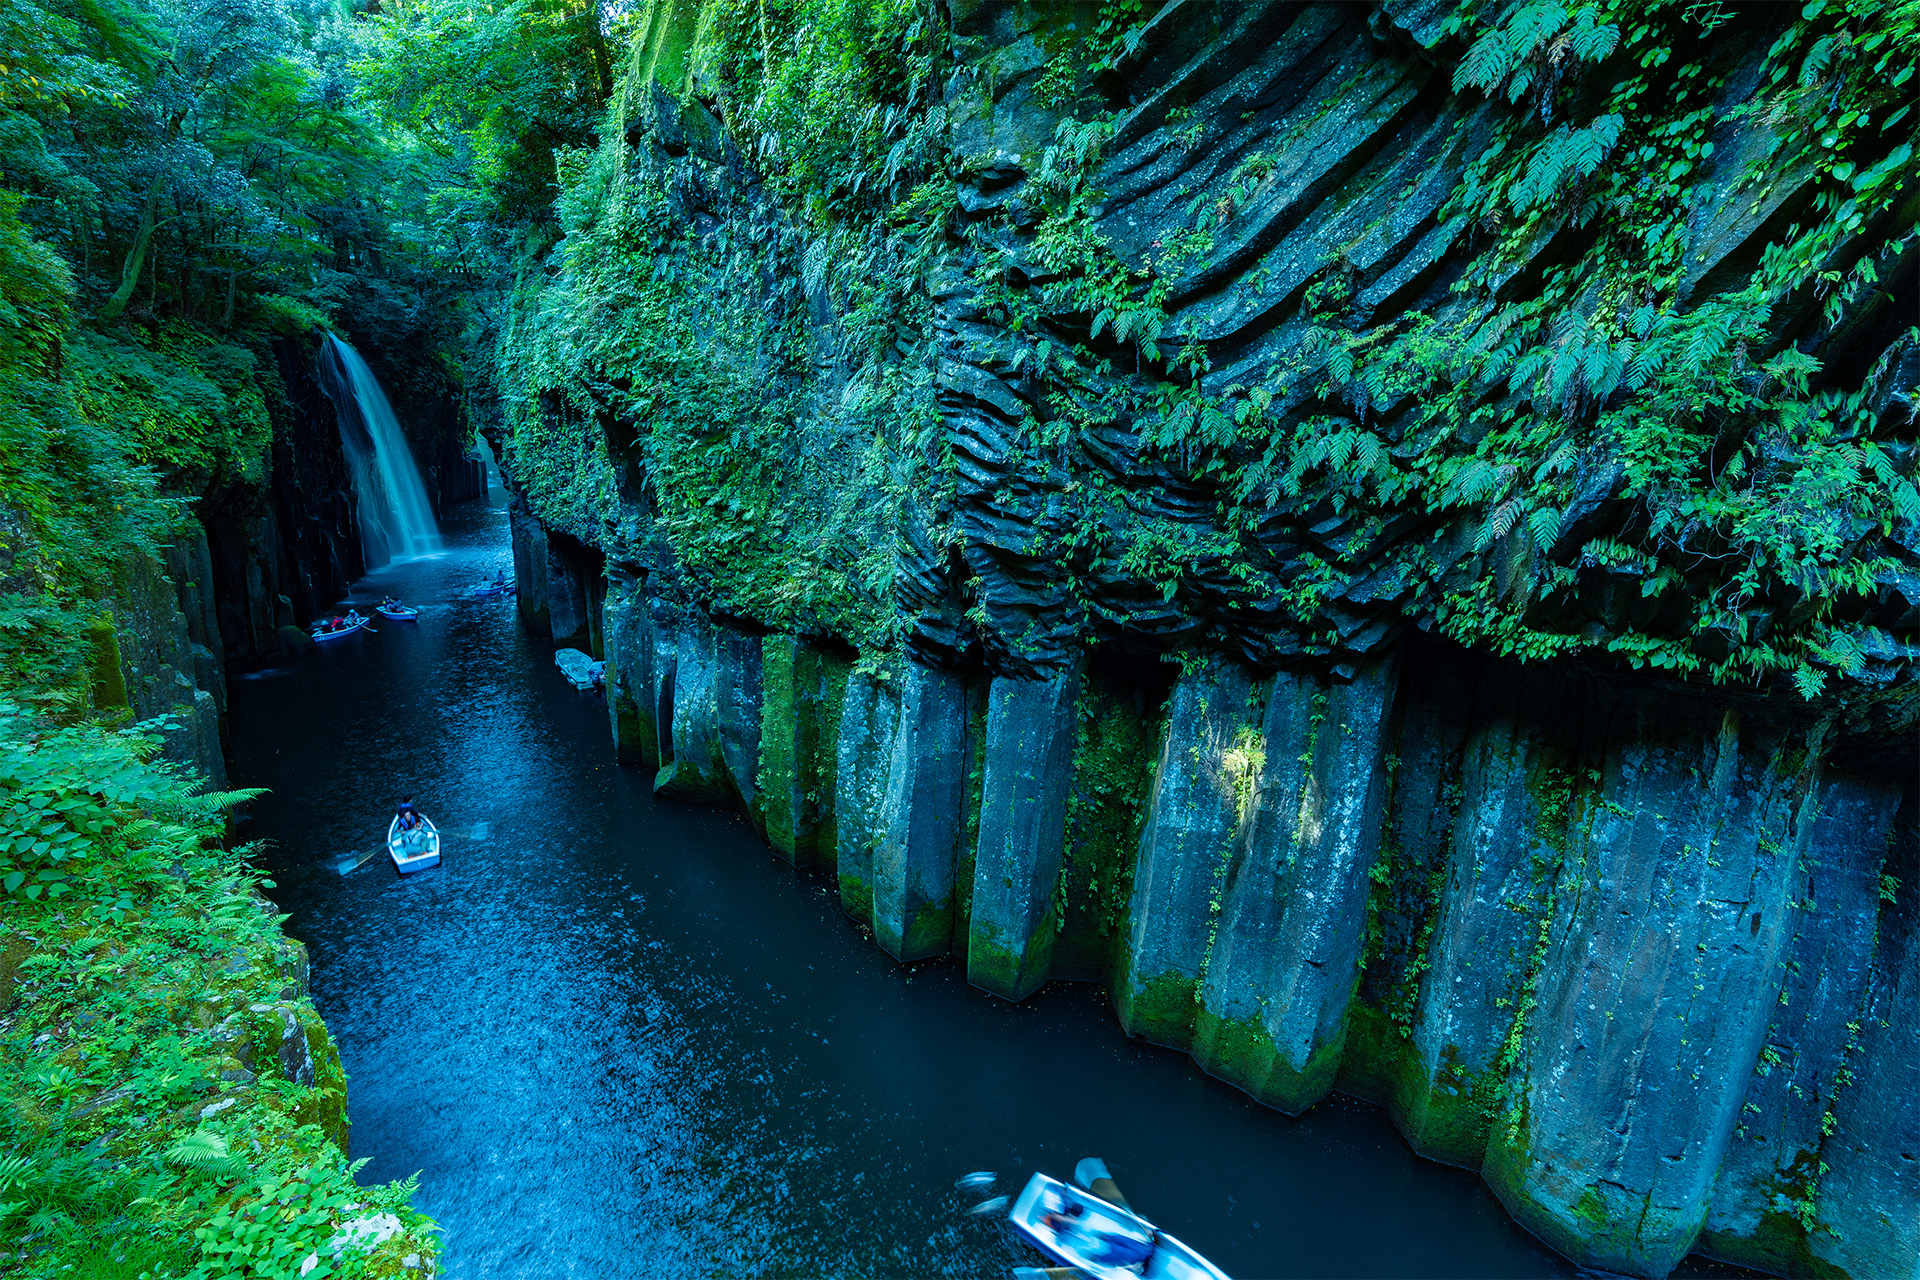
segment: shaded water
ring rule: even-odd
[[[968,1218],[953,1179],[973,1169],[997,1170],[1009,1191],[1037,1167],[1064,1177],[1081,1154],[1103,1154],[1136,1206],[1237,1276],[1572,1276],[1574,1269],[1514,1225],[1474,1175],[1416,1159],[1377,1109],[1336,1096],[1303,1120],[1287,1118],[1204,1076],[1182,1055],[1126,1038],[1093,988],[1055,985],[1018,1007],[973,990],[949,962],[901,968],[857,934],[820,878],[797,877],[737,818],[653,800],[646,776],[611,764],[604,702],[569,688],[551,662],[551,645],[521,636],[510,600],[450,601],[453,589],[511,567],[503,509],[498,503],[450,512],[447,556],[390,567],[358,584],[361,605],[389,591],[426,606],[418,625],[388,622],[234,686],[234,784],[273,788],[256,806],[291,933],[311,947],[314,998],[337,1038],[351,1079],[352,1154],[371,1157],[365,1180],[422,1175],[418,1203],[444,1226],[447,1273],[454,1277],[1005,1275],[1009,1264],[1038,1261],[996,1221]],[[444,828],[491,823],[485,842],[448,840],[445,866],[401,881],[383,858],[342,879],[334,859],[378,843],[397,794],[407,788]]]

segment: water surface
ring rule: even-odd
[[[446,1273],[457,1279],[620,1276],[1004,1276],[1009,1265],[1038,1262],[997,1220],[968,1217],[953,1180],[971,1170],[996,1170],[1011,1191],[1036,1168],[1064,1177],[1082,1154],[1101,1153],[1137,1207],[1237,1276],[1573,1276],[1575,1268],[1516,1227],[1473,1174],[1416,1159],[1378,1109],[1336,1096],[1301,1120],[1284,1116],[1201,1074],[1184,1056],[1125,1037],[1095,989],[1059,984],[1016,1006],[971,989],[951,962],[898,967],[846,921],[824,879],[792,873],[739,818],[653,800],[646,776],[612,764],[604,701],[571,689],[551,663],[552,645],[522,636],[510,600],[455,600],[455,589],[512,568],[500,499],[449,510],[444,556],[392,565],[358,585],[361,609],[389,591],[426,607],[417,625],[387,621],[233,686],[234,784],[272,788],[256,807],[290,932],[310,946],[315,1000],[337,1039],[350,1077],[351,1154],[370,1158],[363,1181],[420,1175],[419,1205],[444,1227]],[[333,868],[342,853],[378,844],[395,801],[407,789],[444,828],[491,824],[488,840],[448,840],[444,866],[401,881],[383,857],[344,879]]]

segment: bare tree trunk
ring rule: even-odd
[[[138,275],[145,261],[153,235],[157,226],[157,210],[164,179],[162,175],[156,177],[143,204],[141,220],[135,242],[123,264],[121,283],[98,313],[99,319],[113,319],[123,312],[137,288]]]
[[[231,328],[235,304],[237,273],[237,267],[230,267],[226,291],[224,311],[221,325],[225,328]]]

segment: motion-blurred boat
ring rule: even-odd
[[[1008,1219],[1023,1237],[1054,1261],[1099,1280],[1229,1280],[1222,1271],[1185,1244],[1137,1215],[1095,1194],[1036,1172],[1013,1205]],[[1044,1274],[1040,1268],[1019,1268],[1016,1277],[1028,1272]]]

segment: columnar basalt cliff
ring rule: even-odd
[[[783,858],[834,877],[847,913],[901,961],[950,954],[982,989],[1020,1000],[1052,978],[1103,983],[1121,1022],[1277,1108],[1299,1113],[1338,1088],[1382,1102],[1419,1152],[1480,1170],[1520,1222],[1582,1263],[1657,1277],[1693,1250],[1785,1274],[1920,1274],[1920,845],[1912,667],[1920,609],[1920,494],[1913,490],[1917,188],[1899,129],[1810,146],[1802,136],[1842,99],[1885,119],[1913,93],[1879,88],[1869,14],[1760,7],[1644,16],[1561,5],[971,5],[952,2],[846,38],[876,54],[849,80],[829,21],[769,32],[723,6],[649,5],[599,149],[568,174],[563,239],[522,282],[496,356],[523,618],[604,658],[615,750],[673,797],[741,806]]]

